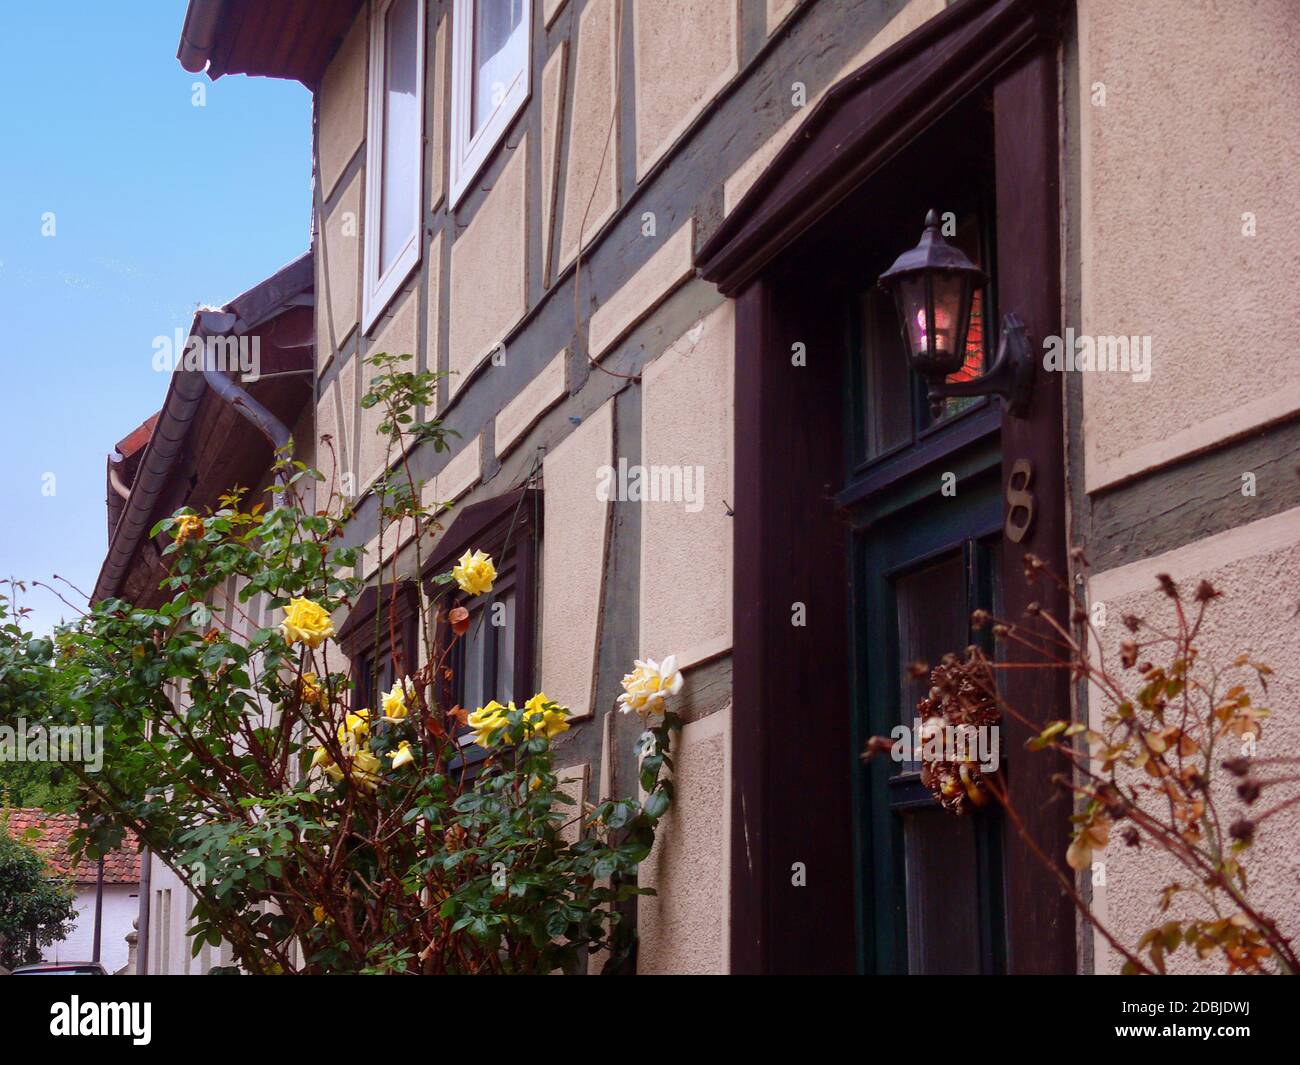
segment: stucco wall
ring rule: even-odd
[[[683,667],[706,659],[731,647],[733,519],[728,515],[729,500],[733,500],[732,461],[734,426],[733,378],[735,305],[728,301],[697,323],[646,368],[643,375],[642,466],[656,483],[683,489],[679,497],[641,501],[641,653],[660,659],[674,653]]]
[[[1168,599],[1157,590],[1156,573],[1168,573],[1189,597],[1202,577],[1224,595],[1212,605],[1197,644],[1202,665],[1225,669],[1243,651],[1276,670],[1263,700],[1248,671],[1231,682],[1247,683],[1254,699],[1274,712],[1264,724],[1257,751],[1259,757],[1292,757],[1300,745],[1300,676],[1295,655],[1300,628],[1296,615],[1296,593],[1300,586],[1300,508],[1257,521],[1182,548],[1096,575],[1089,584],[1090,603],[1104,603],[1107,622],[1100,632],[1106,661],[1132,686],[1136,674],[1118,668],[1118,644],[1129,634],[1120,621],[1124,614],[1135,614],[1155,624],[1173,625]],[[1131,949],[1146,929],[1169,918],[1191,915],[1188,902],[1179,902],[1163,917],[1158,909],[1160,887],[1187,877],[1187,872],[1149,845],[1135,851],[1116,838],[1099,858],[1104,868],[1104,884],[1094,884],[1095,906],[1104,923]],[[1300,934],[1300,905],[1295,894],[1300,878],[1300,853],[1294,843],[1300,836],[1300,807],[1266,821],[1246,859],[1253,899],[1291,935]],[[1215,796],[1222,820],[1229,824],[1247,809],[1233,792],[1237,781],[1217,766]],[[1116,972],[1123,961],[1096,935],[1096,972]],[[1209,964],[1195,965],[1190,951],[1184,948],[1170,958],[1173,971],[1220,971]],[[1290,794],[1266,791],[1255,813]],[[1235,740],[1222,740],[1222,758],[1243,754]],[[1090,700],[1094,727],[1098,725],[1103,699],[1095,692]]]
[[[1072,323],[1086,335],[1151,337],[1151,379],[1143,384],[1122,373],[1087,373],[1083,389],[1087,487],[1090,492],[1300,409],[1300,373],[1286,324],[1300,319],[1291,218],[1300,187],[1300,123],[1292,92],[1300,66],[1300,21],[1290,0],[1229,4],[1182,0],[1078,0],[1081,149],[1082,323]]]
[[[610,501],[599,497],[596,490],[598,470],[611,464],[613,457],[613,404],[606,403],[546,457],[543,472],[546,495],[546,525],[543,547],[543,580],[541,686],[551,698],[569,707],[576,718],[592,714],[595,677],[595,655],[599,631]]]
[[[639,883],[656,891],[658,895],[638,897],[638,974],[720,974],[729,970],[730,782],[730,710],[729,706],[683,727],[676,741],[674,783],[677,795],[662,823],[651,855],[642,866]]]
[[[361,147],[365,136],[365,115],[368,50],[368,12],[363,8],[326,71],[318,98],[318,145],[319,171],[323,196],[329,197],[349,161]]]
[[[466,384],[467,377],[504,337],[526,310],[526,240],[525,205],[527,141],[524,137],[466,230],[451,247],[449,362],[448,394],[453,395]]]
[[[733,3],[699,3],[693,0],[632,0],[636,88],[636,171],[640,181],[734,74],[738,67],[738,5]]]
[[[558,242],[560,271],[577,256],[580,231],[584,246],[609,218],[618,203],[617,158],[618,131],[611,123],[616,105],[614,59],[616,45],[614,0],[587,0],[578,18],[572,93],[574,102],[569,112],[561,228]]]
[[[620,731],[618,749],[606,749],[603,724],[633,657],[677,653],[686,665],[688,692],[703,691],[683,741],[680,806],[649,873],[665,886],[664,906],[646,914],[650,934],[643,968],[716,972],[726,968],[726,804],[727,772],[729,673],[718,658],[731,644],[731,561],[733,306],[694,274],[694,252],[831,83],[943,8],[942,0],[848,0],[838,5],[774,2],[550,0],[534,3],[530,98],[454,208],[445,195],[452,74],[453,7],[433,0],[427,16],[425,146],[421,259],[367,336],[358,329],[365,208],[365,82],[367,13],[360,14],[317,94],[318,389],[314,437],[330,434],[357,492],[347,541],[366,547],[360,574],[372,578],[380,553],[399,552],[399,572],[409,571],[411,550],[400,528],[380,539],[376,500],[364,490],[383,466],[382,443],[371,438],[379,415],[358,408],[372,370],[359,365],[368,353],[411,349],[420,367],[445,373],[433,412],[453,432],[450,455],[423,448],[409,457],[425,501],[469,506],[531,481],[544,489],[539,629],[533,680],[580,716],[564,739],[564,758],[623,795],[637,787]],[[619,461],[704,470],[703,505],[602,500],[597,493],[599,468]],[[803,107],[790,98],[794,79],[808,83]],[[581,228],[584,248],[581,275],[572,270]],[[499,342],[502,358],[485,358]]]

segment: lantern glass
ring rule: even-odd
[[[896,290],[896,299],[910,358],[916,371],[928,375],[948,375],[960,369],[965,359],[965,346],[973,294],[972,277],[967,274],[944,271],[927,271],[899,278]]]
[[[910,360],[915,364],[929,361],[929,332],[927,328],[930,301],[928,279],[925,274],[918,273],[899,277],[894,290],[895,300]]]

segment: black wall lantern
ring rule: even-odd
[[[986,275],[958,248],[948,243],[941,234],[938,214],[932,209],[926,216],[925,229],[917,246],[902,254],[879,279],[880,286],[893,294],[911,367],[927,382],[932,415],[940,415],[946,397],[964,397],[994,394],[1002,397],[1011,415],[1025,416],[1034,387],[1035,361],[1022,322],[1013,314],[1004,314],[997,352],[992,366],[980,377],[966,381],[948,382],[946,378],[963,367],[974,292],[988,281]]]

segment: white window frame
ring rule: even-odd
[[[383,275],[379,276],[380,257],[384,128],[384,97],[385,15],[394,0],[376,0],[372,8],[369,61],[366,160],[366,205],[363,264],[362,331],[368,333],[420,260],[424,217],[423,204],[424,110],[426,0],[417,0],[416,111],[420,118],[416,175],[413,191],[415,224],[406,243]]]
[[[511,124],[529,99],[531,91],[533,0],[522,0],[522,20],[525,31],[525,43],[523,68],[476,136],[472,136],[473,58],[474,0],[454,0],[453,20],[450,160],[450,207],[454,209],[466,193]]]

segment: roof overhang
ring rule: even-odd
[[[183,68],[193,73],[205,72],[214,80],[226,74],[240,74],[297,80],[313,91],[365,0],[189,0],[177,54]]]
[[[1057,47],[1064,0],[960,0],[832,86],[695,257],[702,276],[732,297],[746,287],[763,269],[844,201],[931,124],[996,77],[1044,47]]]
[[[187,340],[214,335],[213,323],[220,323],[220,335],[258,338],[259,361],[256,376],[242,380],[237,367],[233,373],[189,368],[178,358],[162,409],[155,417],[147,444],[138,454],[128,493],[109,513],[118,512],[91,600],[95,602],[114,596],[145,605],[156,595],[162,557],[147,532],[160,519],[184,504],[203,509],[236,485],[252,488],[263,478],[274,453],[266,425],[292,425],[313,394],[314,354],[314,259],[309,252],[219,309],[197,311]]]

